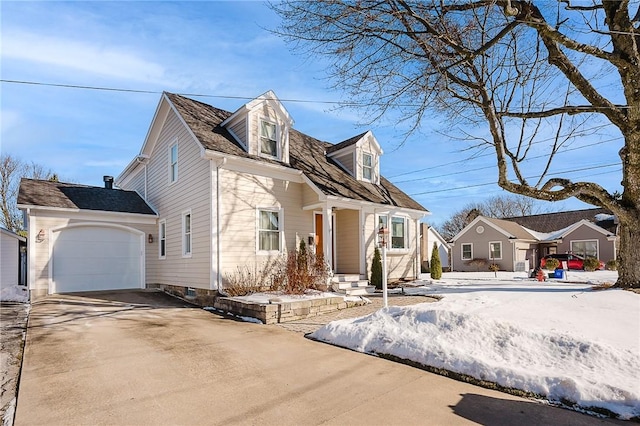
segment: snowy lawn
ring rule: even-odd
[[[0,301],[9,302],[19,302],[24,303],[28,302],[28,292],[26,286],[13,285],[13,286],[0,287]]]
[[[558,281],[541,283],[528,279],[524,273],[498,273],[498,279],[491,273],[445,273],[442,280],[416,282],[405,293],[435,294],[443,297],[442,301],[403,307],[390,307],[365,317],[332,322],[312,334],[312,338],[367,353],[391,355],[428,366],[444,369],[546,397],[550,401],[589,411],[609,411],[624,419],[640,417],[640,295],[624,290],[592,290],[592,285],[616,281],[617,273],[606,271],[586,272],[570,271],[568,277],[573,283]]]

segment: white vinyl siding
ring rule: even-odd
[[[239,140],[243,144],[246,150],[247,144],[247,122],[246,117],[239,120],[230,126],[230,130]]]
[[[159,222],[158,234],[159,254],[159,258],[161,259],[165,259],[166,257],[166,220],[163,220]]]
[[[183,251],[182,253],[183,257],[191,257],[192,253],[192,215],[190,210],[182,213],[182,243]]]
[[[499,242],[490,242],[489,245],[489,260],[501,260],[502,258],[502,242],[497,241]]]
[[[169,154],[169,184],[175,183],[178,179],[178,144],[176,143],[170,147]]]
[[[463,243],[461,246],[461,259],[464,260],[471,260],[473,257],[473,245],[470,243]]]
[[[283,228],[283,213],[278,209],[268,209],[258,208],[258,215],[257,226],[258,234],[257,238],[258,244],[258,252],[280,252]]]

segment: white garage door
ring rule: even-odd
[[[80,226],[58,230],[54,240],[52,258],[53,266],[52,270],[53,286],[52,291],[56,293],[122,289],[143,287],[142,251],[140,235],[126,229],[109,227],[91,226]]]

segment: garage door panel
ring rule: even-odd
[[[55,291],[60,293],[65,292],[104,290],[135,288],[142,288],[143,269],[141,239],[139,235],[129,230],[120,228],[93,226],[81,226],[61,230],[54,244],[53,253],[53,280],[55,284]]]

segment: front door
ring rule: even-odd
[[[324,254],[324,245],[323,222],[323,218],[322,214],[317,214],[317,212],[314,216],[315,222],[315,245],[316,255],[321,256]]]

